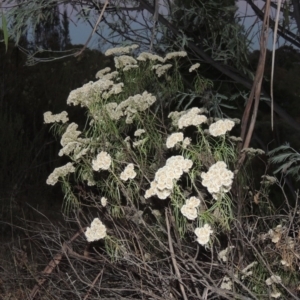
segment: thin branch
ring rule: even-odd
[[[168,235],[169,248],[173,265],[176,274],[178,279],[181,292],[184,299],[184,300],[188,300],[188,299],[185,292],[184,286],[183,286],[180,272],[178,268],[174,252],[174,250],[171,237],[169,220],[168,217],[169,219],[168,213],[166,208],[165,214],[166,222],[167,227]]]

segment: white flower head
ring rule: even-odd
[[[176,133],[172,133],[167,139],[166,144],[167,148],[173,148],[177,143],[182,142],[184,137],[182,132],[174,132]]]
[[[186,137],[183,141],[182,145],[183,149],[186,149],[189,144],[190,146],[191,140],[191,138]]]
[[[78,143],[83,140],[80,140],[79,136],[81,133],[82,132],[77,130],[78,126],[77,124],[73,122],[74,123],[69,124],[64,134],[62,135],[61,140],[60,142],[63,147],[59,152],[59,156],[68,155],[72,152],[78,147]]]
[[[209,241],[210,240],[210,236],[213,232],[210,225],[209,224],[205,224],[204,226],[199,228],[199,227],[195,229],[194,233],[196,234],[197,238],[197,242],[202,245],[206,245]]]
[[[155,65],[151,68],[157,70],[155,71],[158,76],[159,77],[160,77],[168,70],[172,67],[172,64],[161,65],[159,64],[157,65]]]
[[[133,57],[125,55],[123,55],[114,58],[115,66],[118,69],[123,68],[129,65],[136,65],[137,63],[137,62]]]
[[[218,161],[218,162],[211,166],[206,174],[204,171],[201,175],[202,181],[202,185],[206,187],[207,187],[209,193],[213,195],[215,199],[218,195],[219,194],[223,192],[228,192],[230,189],[233,181],[234,173],[227,169],[226,163],[222,161]]]
[[[224,276],[224,277],[221,284],[221,289],[232,290],[232,286],[233,284],[231,280],[228,276]]]
[[[231,131],[231,130],[235,124],[234,122],[228,119],[224,119],[226,120],[218,120],[218,121],[214,123],[209,126],[209,133],[213,136],[217,137],[218,136],[224,135],[226,132]]]
[[[197,64],[193,64],[189,69],[189,72],[191,72],[199,68],[200,66],[200,64],[199,63],[195,63]]]
[[[135,178],[137,174],[134,170],[134,166],[131,162],[130,165],[129,163],[121,174],[120,177],[121,180],[126,181],[129,179],[133,179]]]
[[[118,47],[109,49],[105,52],[105,56],[116,55],[129,54],[131,50],[133,50],[139,48],[139,46],[135,44],[132,45],[123,47]]]
[[[72,162],[71,164],[70,162],[65,165],[54,169],[54,171],[49,175],[47,180],[46,181],[47,184],[50,185],[55,185],[58,181],[58,179],[64,177],[70,173],[74,173],[75,172],[75,168]]]
[[[103,78],[103,77],[105,74],[110,72],[111,70],[111,68],[107,67],[97,72],[95,77],[98,79]]]
[[[123,69],[124,72],[134,69],[138,68],[138,65],[126,65]]]
[[[97,171],[102,170],[107,170],[109,169],[112,162],[111,156],[106,152],[105,151],[101,151],[97,156],[92,162],[92,166],[93,170]]]
[[[201,203],[200,199],[199,199],[194,196],[190,197],[190,198],[186,200],[186,205],[187,205],[191,207],[197,208],[200,204]]]
[[[207,122],[207,116],[200,114],[207,111],[207,110],[195,107],[189,110],[179,117],[178,122],[178,128],[181,129],[190,126],[198,126],[202,124]]]
[[[177,57],[183,57],[187,56],[187,53],[184,51],[181,51],[177,52],[173,52],[169,53],[165,56],[164,61]]]
[[[52,112],[49,111],[44,113],[44,121],[45,123],[49,123],[60,122],[65,123],[70,119],[66,116],[68,116],[68,113],[65,111],[62,112],[58,114],[53,115]]]
[[[279,292],[272,292],[270,296],[273,298],[279,298],[281,295],[281,293]]]
[[[158,60],[156,61],[164,62],[164,59],[161,57],[157,55],[152,54],[147,52],[142,52],[137,58],[138,61],[144,61],[149,60],[154,61]]]
[[[181,212],[187,219],[191,220],[195,220],[197,217],[197,211],[196,207],[194,207],[186,204],[181,207]]]
[[[134,132],[134,136],[138,137],[142,135],[142,134],[146,132],[144,129],[138,129]]]
[[[102,197],[100,201],[102,206],[105,207],[107,204],[107,198],[103,197]]]
[[[268,286],[272,285],[274,283],[281,283],[281,277],[276,275],[273,275],[270,277],[265,281]]]
[[[90,227],[87,228],[85,232],[85,236],[86,236],[88,242],[91,242],[96,241],[102,239],[107,235],[106,233],[106,229],[105,225],[101,222],[99,218],[95,218],[92,222]]]

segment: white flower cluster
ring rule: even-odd
[[[277,284],[281,284],[282,282],[282,280],[280,276],[278,275],[272,275],[271,277],[267,278],[265,282],[267,286],[272,286],[273,291],[272,292],[270,295],[271,297],[276,299],[280,297],[281,295],[281,293],[277,291],[276,290],[275,285]]]
[[[202,245],[206,245],[209,241],[210,240],[210,236],[213,232],[210,225],[209,224],[205,224],[204,226],[199,228],[199,227],[195,229],[194,233],[196,234],[197,238],[197,242]]]
[[[68,174],[70,173],[74,173],[75,172],[75,168],[72,162],[71,164],[70,162],[65,165],[54,169],[54,170],[48,177],[46,181],[47,184],[50,185],[55,185],[58,181],[59,177],[64,177]]]
[[[112,120],[119,120],[122,116],[126,116],[126,122],[127,124],[131,124],[136,113],[139,112],[143,111],[147,109],[156,101],[156,97],[149,93],[145,91],[144,91],[142,95],[138,94],[137,95],[131,96],[126,100],[123,101],[119,104],[112,102],[105,105],[104,106],[105,109],[109,116]],[[94,118],[99,119],[98,115]]]
[[[169,149],[174,147],[177,143],[182,142],[182,146],[184,149],[187,148],[188,144],[189,146],[191,142],[191,139],[187,137],[185,138],[184,139],[183,133],[179,132],[174,132],[176,133],[172,133],[167,139],[166,143],[166,147]]]
[[[169,53],[165,56],[164,61],[177,57],[183,57],[187,56],[187,53],[184,51],[181,51],[177,52],[173,52]]]
[[[80,138],[79,137],[80,133],[82,132],[75,129],[79,128],[77,124],[73,122],[73,123],[69,124],[64,134],[63,134],[60,142],[63,147],[59,152],[58,156],[69,155],[73,152],[74,154],[74,159],[77,160],[82,156],[86,154],[89,148],[85,148],[86,144],[88,144],[88,139]]]
[[[99,72],[101,72],[101,70],[96,74],[96,77],[98,73],[98,77],[98,78],[104,80],[111,80],[115,78],[119,75],[119,72],[118,71],[114,71],[106,74],[105,75],[100,73]]]
[[[144,91],[142,95],[138,94],[133,96],[131,96],[126,100],[120,103],[116,109],[116,110],[120,110],[123,111],[123,115],[126,115],[126,121],[124,121],[128,124],[131,124],[136,113],[139,112],[144,111],[150,107],[156,100],[156,97],[146,91]]]
[[[162,64],[156,64],[158,65],[154,65],[152,68],[153,70],[157,70],[155,71],[158,76],[159,77],[160,77],[168,70],[172,67],[172,64],[160,65]]]
[[[181,129],[192,125],[195,126],[201,125],[201,124],[206,122],[207,120],[207,116],[200,114],[207,111],[207,110],[195,107],[187,111],[182,115],[179,117],[177,126],[178,124],[179,129]]]
[[[119,105],[115,102],[112,102],[105,104],[103,107],[106,111],[111,119],[114,120],[118,120],[124,115],[122,110],[120,109]]]
[[[193,64],[189,69],[189,72],[191,72],[199,68],[200,66],[200,64],[199,63],[195,63],[197,64]]]
[[[156,61],[164,62],[164,59],[161,57],[157,55],[152,54],[147,52],[142,52],[137,58],[138,61],[144,61],[149,60],[154,61],[158,60]]]
[[[133,50],[139,48],[139,45],[133,44],[133,45],[122,47],[118,47],[109,49],[105,52],[105,56],[115,55],[119,55],[126,54],[130,53],[132,49]]]
[[[111,68],[109,67],[107,67],[97,72],[95,77],[98,79],[100,79],[104,77],[106,73],[107,73],[111,72]]]
[[[202,183],[203,186],[207,187],[209,193],[216,199],[217,199],[218,195],[223,192],[228,192],[231,188],[232,183],[234,175],[231,171],[227,169],[226,163],[222,161],[218,161],[218,162],[211,166],[208,171],[207,173],[203,172],[201,173]]]
[[[129,65],[136,65],[137,63],[137,62],[132,56],[122,55],[123,56],[116,57],[114,58],[115,66],[118,69],[123,68]]]
[[[129,71],[129,70],[138,68],[138,65],[126,65],[123,69],[124,72]]]
[[[270,277],[265,281],[268,286],[273,284],[274,283],[281,283],[281,277],[277,275],[273,275]]]
[[[231,280],[228,276],[224,276],[224,278],[223,279],[220,287],[221,289],[232,290],[232,288],[233,284]]]
[[[182,132],[174,132],[176,133],[172,133],[167,139],[166,144],[167,148],[172,148],[178,143],[183,141],[184,136]]]
[[[231,131],[231,130],[235,124],[234,122],[228,119],[224,119],[226,120],[218,120],[218,121],[214,123],[209,126],[209,133],[213,136],[217,137],[218,136],[224,135],[227,131]]]
[[[270,295],[271,297],[276,299],[280,297],[281,295],[281,293],[277,291],[273,291]]]
[[[91,242],[96,241],[102,239],[107,235],[106,233],[106,229],[105,225],[101,222],[99,218],[95,218],[92,222],[90,227],[87,228],[85,232],[85,236],[86,236],[88,242]]]
[[[134,136],[137,137],[141,136],[142,134],[146,132],[144,129],[138,129],[134,132]]]
[[[120,175],[120,179],[124,181],[127,181],[129,179],[133,179],[135,178],[137,174],[134,170],[134,166],[131,162],[130,164],[128,164],[124,170]]]
[[[92,166],[93,170],[98,171],[101,169],[102,170],[108,170],[110,166],[112,161],[111,157],[107,152],[103,151],[102,150],[92,162]]]
[[[171,118],[172,120],[172,125],[174,126],[178,126],[178,121],[181,116],[187,113],[185,112],[187,111],[183,111],[177,112],[179,111],[172,111],[174,112],[170,112],[168,116],[168,118]]]
[[[155,175],[154,181],[151,182],[150,189],[146,190],[145,197],[146,199],[152,196],[157,195],[159,199],[165,199],[171,194],[174,185],[174,181],[177,181],[181,177],[184,172],[188,173],[193,164],[192,160],[186,159],[182,156],[172,156],[167,160],[166,165],[158,170]]]
[[[121,93],[123,90],[124,83],[120,82],[122,83],[113,84],[109,90],[108,91],[104,91],[101,96],[102,96],[103,99],[108,99],[111,95],[115,95]]]
[[[68,113],[65,111],[62,112],[58,114],[53,115],[52,112],[49,111],[44,113],[44,121],[45,123],[49,123],[60,122],[65,123],[70,119],[66,116],[68,116]]]
[[[183,141],[182,145],[183,149],[186,149],[189,144],[190,146],[191,140],[191,138],[186,137]]]
[[[268,234],[271,239],[273,243],[277,244],[281,238],[282,234],[286,231],[286,227],[285,227],[281,225],[277,225],[274,229],[270,229],[268,232]]]
[[[188,219],[191,220],[195,220],[197,217],[197,208],[200,204],[200,200],[197,198],[193,196],[194,197],[190,197],[182,207],[181,209],[181,213]]]
[[[100,78],[100,79],[94,82],[90,82],[85,84],[81,87],[71,91],[67,100],[67,104],[69,105],[73,104],[75,106],[80,104],[83,107],[88,107],[92,104],[98,100],[99,95],[100,95],[105,91],[109,90],[114,84],[114,82],[108,79],[104,78]]]
[[[107,203],[107,198],[103,197],[102,197],[100,201],[102,206],[105,207],[106,207]]]

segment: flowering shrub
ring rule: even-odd
[[[170,62],[186,56],[185,51],[169,53],[164,58],[148,53],[141,53],[136,59],[129,54],[138,47],[135,45],[107,50],[106,55],[114,55],[116,71],[111,72],[110,68],[101,69],[96,75],[97,81],[88,83],[70,93],[66,104],[83,106],[88,110],[89,127],[80,132],[76,123],[70,123],[66,128],[61,139],[62,148],[58,154],[69,156],[73,162],[63,169],[58,168],[48,177],[47,184],[55,184],[60,178],[64,184],[68,185],[67,175],[76,169],[77,179],[99,188],[109,199],[109,203],[115,207],[127,203],[133,203],[143,196],[147,199],[156,197],[163,200],[170,199],[175,211],[181,210],[181,214],[176,213],[177,224],[181,223],[180,230],[184,236],[187,220],[197,220],[205,226],[210,226],[205,223],[209,215],[211,226],[217,226],[228,223],[231,216],[230,209],[230,199],[222,196],[230,191],[234,173],[226,169],[226,165],[221,159],[229,163],[234,164],[235,155],[232,151],[234,145],[224,135],[232,129],[234,122],[230,120],[219,120],[209,125],[206,109],[195,107],[179,112],[170,112],[168,117],[171,127],[157,119],[153,111],[158,100],[157,96],[163,87],[175,95],[174,85],[179,86],[180,75],[176,69],[168,75],[170,68],[176,68]],[[197,210],[201,201],[194,197],[187,199],[182,195],[188,184],[194,185],[194,192],[207,189],[214,199],[204,203],[207,213],[200,215]],[[150,88],[151,92],[142,89],[132,94],[130,89],[140,69],[145,73],[152,72]],[[45,122],[64,123],[68,121],[66,111],[56,116],[48,112],[44,114]],[[227,220],[222,222],[213,216],[215,210],[221,211],[225,200],[228,209],[220,214]],[[194,126],[195,134],[199,137],[186,136],[185,128]],[[215,164],[210,167],[199,157],[198,153]],[[220,136],[222,147],[215,151],[218,141],[214,139]],[[102,172],[108,172],[107,180],[100,179]],[[164,144],[167,149],[174,149],[175,155],[168,154]],[[194,64],[189,71],[195,71],[200,65]],[[209,168],[207,173],[199,171]],[[177,131],[168,133],[171,128]],[[64,190],[71,192],[71,187]],[[171,156],[165,160],[164,155]],[[163,84],[161,78],[166,79]],[[218,201],[215,206],[213,201]],[[200,177],[202,182],[198,184]],[[141,134],[144,138],[140,139]]]
[[[214,263],[222,270],[217,272],[219,287],[230,299],[235,299],[234,288],[239,289],[257,270],[257,261],[248,261],[243,268],[237,267],[226,273],[228,262],[235,266],[234,257],[238,247],[228,244],[234,240],[243,239],[243,235],[235,236],[230,234],[232,228],[242,228],[242,216],[236,221],[236,212],[234,195],[245,194],[250,197],[243,185],[234,185],[235,181],[240,180],[234,169],[237,158],[237,150],[236,143],[241,142],[239,138],[230,136],[230,132],[239,121],[235,119],[217,119],[210,116],[206,108],[190,107],[181,111],[168,110],[162,103],[175,101],[178,92],[184,92],[184,84],[178,69],[178,62],[188,55],[184,52],[169,53],[164,57],[144,52],[135,58],[130,53],[138,47],[135,45],[107,50],[106,55],[114,55],[116,71],[106,68],[96,73],[96,82],[90,82],[70,93],[66,104],[83,106],[87,113],[86,126],[80,130],[75,122],[68,124],[67,112],[55,115],[50,112],[44,113],[45,123],[55,122],[54,127],[62,132],[60,156],[67,156],[72,161],[62,167],[56,168],[48,177],[47,184],[53,185],[60,181],[65,191],[65,209],[76,208],[81,202],[88,211],[89,224],[84,233],[87,243],[103,240],[106,252],[112,260],[120,260],[127,263],[132,260],[132,251],[139,251],[140,258],[134,261],[138,265],[169,251],[173,255],[172,240],[176,239],[191,261],[197,259],[200,246],[204,252],[216,248],[220,250]],[[278,226],[264,234],[266,240],[279,246],[287,233],[285,227]],[[280,257],[282,266],[286,268],[296,262],[289,255],[295,248],[294,240],[290,239],[289,246]],[[185,67],[195,75],[195,90],[199,91],[199,81],[205,81],[198,73],[199,64]],[[267,278],[267,272],[264,272],[264,285],[273,286],[277,277]],[[222,249],[220,239],[226,235],[228,246]],[[135,225],[128,231],[123,225],[124,220]],[[269,188],[268,177],[264,176],[262,185],[265,189]],[[274,297],[280,294],[275,287],[269,297]],[[244,149],[256,156],[261,151]],[[174,232],[174,238],[170,229],[170,222]],[[254,198],[259,201],[259,192]],[[203,259],[203,269],[207,268]],[[182,263],[181,270],[187,267]],[[187,260],[181,256],[181,262]],[[180,279],[178,272],[175,276]]]

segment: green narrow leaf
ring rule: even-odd
[[[8,46],[8,37],[7,22],[4,14],[2,11],[2,28],[4,37],[4,41],[6,49],[6,53],[7,52]]]

